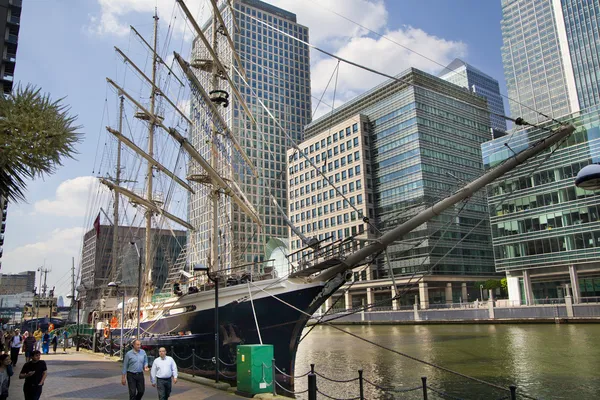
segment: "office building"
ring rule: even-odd
[[[0,30],[3,34],[2,39],[2,58],[0,61],[0,80],[2,81],[3,91],[5,95],[11,92],[13,87],[16,58],[22,4],[22,0],[0,0]],[[4,238],[6,226],[8,199],[0,196],[0,210],[2,211],[0,235],[0,259],[2,258]],[[1,260],[0,262],[0,270],[1,268]]]
[[[409,69],[394,80],[387,81],[352,100],[308,125],[305,130],[306,140],[299,146],[349,199],[355,198],[356,211],[321,177],[314,175],[305,160],[288,150],[288,167],[290,214],[297,226],[311,236],[332,235],[338,240],[361,234],[361,228],[367,235],[376,236],[393,228],[411,216],[440,200],[483,173],[480,145],[490,138],[490,118],[485,99],[448,82],[415,69]],[[394,293],[389,268],[393,271],[399,290],[407,285],[411,294],[401,301],[411,305],[418,293],[422,308],[430,304],[474,300],[480,296],[473,283],[495,277],[485,195],[474,195],[467,203],[452,208],[405,236],[402,240],[388,247],[388,259],[381,259],[375,270],[358,276],[346,301],[346,307],[389,297]],[[360,174],[351,177],[348,171],[351,165],[360,167]],[[359,220],[361,211],[373,225],[366,225]],[[299,247],[298,238],[292,235],[292,247]],[[359,193],[362,197],[362,205],[356,200]],[[350,191],[350,183],[354,183],[354,192]],[[330,215],[325,215],[325,205]],[[325,226],[326,216],[330,226]],[[351,154],[352,164],[347,163]]]
[[[0,31],[3,33],[2,38],[2,60],[0,60],[0,78],[2,82],[4,94],[11,93],[13,85],[19,32],[22,4],[22,0],[0,0]]]
[[[301,141],[303,128],[311,119],[310,64],[308,47],[301,44],[257,21],[261,21],[303,41],[308,41],[308,29],[296,22],[296,15],[257,0],[236,0],[232,2],[239,31],[232,38],[247,75],[247,86],[232,67],[228,70],[256,120],[256,125],[251,123],[227,83],[219,79],[219,88],[228,92],[230,105],[223,109],[223,116],[257,171],[259,178],[254,177],[236,152],[226,144],[219,143],[217,169],[228,178],[235,179],[241,190],[262,218],[263,225],[260,229],[226,197],[221,195],[219,206],[219,223],[221,234],[219,246],[220,258],[223,265],[262,261],[271,258],[268,249],[279,247],[275,243],[287,243],[288,230],[283,218],[269,197],[270,190],[280,206],[286,209],[286,151],[292,144],[256,99],[260,98],[294,141]],[[209,189],[201,183],[194,183],[195,194],[190,195],[189,208],[189,222],[198,229],[189,236],[196,244],[190,254],[189,263],[206,263],[210,252],[212,210],[210,204]],[[197,121],[191,136],[191,142],[207,158],[210,153],[210,127],[206,122],[205,106],[197,96],[192,96],[192,118]],[[211,59],[200,40],[196,40],[192,53],[192,65],[202,65],[202,61]],[[228,66],[237,65],[226,41],[221,37],[219,52],[223,63]],[[222,13],[229,32],[235,31],[229,7],[222,7]],[[211,75],[199,68],[197,73],[205,88],[210,88]],[[209,22],[203,29],[208,38],[212,38],[212,26]],[[192,174],[204,174],[193,162],[189,167]]]
[[[98,230],[92,229],[85,234],[82,252],[81,273],[80,297],[87,306],[100,299],[106,291],[109,281],[120,281],[122,285],[128,287],[127,293],[137,293],[139,259],[133,242],[141,247],[145,236],[145,228],[122,226],[118,226],[118,241],[119,245],[118,260],[118,271],[112,271],[113,239],[113,227],[109,225],[99,225]],[[161,230],[153,229],[153,246],[155,252],[152,269],[152,281],[155,294],[160,292],[167,279],[170,267],[175,263],[186,244],[187,231],[175,230]],[[144,256],[142,247],[142,261]]]
[[[36,275],[35,271],[25,271],[15,274],[0,274],[0,295],[11,295],[18,294],[26,292],[33,292],[35,288],[35,277]]]
[[[568,292],[567,287],[572,287],[573,302],[578,303],[584,301],[586,297],[600,296],[600,192],[587,191],[574,186],[575,176],[586,165],[599,162],[600,156],[600,126],[599,107],[583,112],[578,112],[564,119],[576,126],[577,130],[555,153],[542,163],[540,158],[519,170],[508,179],[488,185],[488,196],[496,269],[506,274],[510,299],[516,303],[531,305],[551,299],[563,299]],[[511,148],[515,151],[521,151],[548,134],[547,128],[557,128],[556,124],[545,123],[541,129],[533,128],[515,132],[511,140]],[[482,151],[486,168],[493,167],[514,154],[504,146],[505,140],[499,139],[483,144]]]
[[[490,123],[493,138],[500,137],[504,135],[507,129],[506,120],[502,117],[505,113],[503,100],[501,95],[498,81],[476,68],[460,59],[455,59],[437,75],[441,78],[457,85],[468,89],[473,93],[483,96],[487,101],[490,114]]]
[[[556,118],[600,104],[600,63],[599,48],[600,0],[502,0],[502,32],[503,38],[502,55],[509,98],[510,110],[513,117],[523,117],[526,121],[534,123],[546,120],[546,116]]]

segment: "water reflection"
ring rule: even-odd
[[[343,329],[395,350],[504,387],[515,384],[520,392],[540,398],[565,399],[594,399],[600,397],[600,381],[597,377],[600,349],[597,345],[600,325],[549,325],[465,325],[383,326],[348,326]],[[329,327],[316,327],[299,346],[296,365],[296,375],[306,372],[314,362],[320,374],[340,380],[357,377],[357,369],[363,369],[366,378],[380,386],[402,388],[419,386],[421,376],[427,376],[430,385],[454,396],[467,399],[476,398],[501,398],[506,393],[411,360],[355,338]],[[338,398],[350,398],[358,395],[358,383],[332,384],[319,377],[318,386],[323,392]],[[366,384],[365,393],[367,399],[393,398]],[[306,377],[297,382],[297,392],[306,389]],[[409,399],[423,398],[418,391],[401,397]]]

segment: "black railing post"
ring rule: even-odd
[[[510,390],[510,399],[512,400],[516,400],[516,389],[517,389],[515,385],[511,385],[509,386]]]
[[[112,330],[110,330],[109,339],[109,354],[112,358],[113,354],[113,348],[114,342],[113,344]]]
[[[316,374],[314,374],[314,364],[311,364],[311,373],[308,374],[308,400],[317,400],[317,389],[316,378]]]
[[[422,382],[423,394],[423,399],[426,400],[428,399],[427,390],[427,385],[426,383],[427,377],[421,377]]]
[[[275,360],[273,357],[272,362],[272,388],[273,396],[277,396],[276,389],[276,367]]]
[[[192,376],[195,376],[195,349],[196,348],[192,349]]]
[[[358,370],[359,378],[359,392],[360,400],[364,400],[364,394],[363,375],[363,370],[361,369]]]

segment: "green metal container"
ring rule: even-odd
[[[272,345],[239,345],[237,348],[237,391],[242,394],[253,395],[260,393],[267,393],[272,392],[273,378],[272,363],[274,351]]]

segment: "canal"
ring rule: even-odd
[[[600,399],[600,324],[532,324],[528,325],[430,325],[376,326],[341,326],[339,327],[374,342],[440,366],[508,388],[512,384],[517,385],[517,391],[541,399]],[[365,378],[380,386],[404,389],[421,385],[421,376],[427,376],[429,385],[454,397],[466,399],[503,399],[508,393],[414,361],[350,336],[331,327],[317,326],[300,344],[296,361],[296,376],[308,371],[311,363],[315,363],[315,370],[325,376],[340,380],[358,377],[357,369],[363,369]],[[320,391],[335,398],[346,399],[358,396],[358,383],[333,383],[317,376],[317,385]],[[365,384],[365,399],[423,399],[422,391],[417,391],[392,395]],[[307,389],[307,377],[297,380],[296,392]],[[429,399],[441,398],[431,393]],[[307,399],[305,393],[297,398]],[[327,397],[319,395],[319,399]]]

